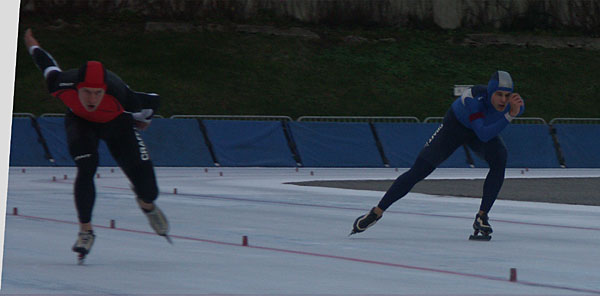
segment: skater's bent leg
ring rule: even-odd
[[[94,177],[98,164],[98,158],[97,154],[90,154],[79,159],[78,157],[75,161],[77,166],[77,175],[75,181],[74,188],[75,204],[78,214],[78,219],[81,224],[89,224],[91,220],[92,212],[95,200],[95,192]]]
[[[95,199],[95,194],[94,177],[98,164],[98,156],[97,151],[98,143],[98,139],[92,124],[76,116],[72,112],[67,112],[64,119],[69,152],[77,167],[77,174],[74,186],[74,193],[75,203],[81,230],[90,230],[91,226],[90,222]]]
[[[498,144],[495,144],[485,152],[485,159],[488,163],[490,168],[485,180],[483,190],[483,195],[480,210],[488,214],[496,199],[503,184],[505,176],[505,172],[507,157],[507,152],[505,147],[501,140],[498,140]]]
[[[133,167],[125,165],[122,168],[126,175],[133,185],[135,193],[140,200],[141,201],[147,204],[152,204],[157,199],[158,195],[158,189],[154,169],[151,161],[150,160],[140,163]]]
[[[112,155],[124,172],[132,184],[135,192],[139,200],[153,207],[153,203],[156,199],[158,195],[158,189],[152,161],[145,145],[139,132],[133,128],[133,119],[129,116],[123,115],[115,125],[115,130],[112,137],[105,139],[107,145]],[[144,204],[140,205],[145,208]]]
[[[419,156],[413,166],[406,172],[398,177],[387,191],[377,206],[380,210],[384,211],[395,202],[406,195],[414,186],[417,183],[425,178],[435,170],[435,167]]]
[[[458,148],[462,146],[465,142],[473,133],[459,122],[450,108],[445,117],[443,122],[427,142],[424,148],[420,151],[419,155],[410,170],[398,177],[378,204],[378,208],[384,211],[396,201],[406,195],[412,189],[414,185],[428,176]]]

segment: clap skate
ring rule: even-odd
[[[349,236],[355,234],[355,233],[359,233],[364,231],[375,224],[378,220],[382,218],[382,215],[378,216],[374,211],[376,207],[374,207],[366,214],[359,217],[355,220],[353,224],[353,228]]]
[[[78,238],[72,248],[74,252],[78,253],[78,265],[83,265],[86,255],[90,252],[95,239],[95,236],[92,230],[87,231],[78,232]]]
[[[146,210],[141,207],[141,203],[142,201],[138,198],[137,200],[140,205],[141,209],[148,219],[149,223],[152,228],[157,234],[166,238],[168,242],[172,244],[172,241],[168,234],[169,230],[169,225],[168,221],[163,213],[158,206],[154,205],[154,208],[151,210]]]
[[[491,240],[492,237],[490,235],[493,231],[490,224],[488,222],[488,218],[487,214],[482,214],[484,215],[477,214],[475,220],[473,224],[474,234],[469,237],[469,240],[476,240],[487,241]]]

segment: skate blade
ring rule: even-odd
[[[166,235],[160,235],[164,237],[165,237],[165,238],[168,242],[169,243],[172,245],[173,245],[172,238],[171,240],[170,236],[165,234]]]
[[[81,253],[80,253],[77,258],[77,264],[80,265],[84,265],[85,261],[85,259],[86,255]]]
[[[490,241],[492,237],[489,235],[470,235],[469,240],[482,241]]]
[[[349,237],[355,234],[363,232],[364,231],[358,231],[354,229],[353,229],[348,236]]]

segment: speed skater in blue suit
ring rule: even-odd
[[[488,163],[490,169],[485,179],[481,204],[473,225],[476,237],[479,231],[488,239],[493,230],[488,221],[488,215],[496,199],[504,181],[507,156],[506,146],[499,134],[514,118],[524,113],[524,102],[520,95],[514,91],[514,85],[511,75],[505,71],[496,71],[492,75],[487,85],[476,85],[465,90],[460,97],[456,99],[448,110],[440,126],[425,144],[411,168],[396,179],[377,205],[368,212],[355,220],[351,234],[362,232],[375,224],[392,204],[406,195],[413,187],[417,183],[424,179],[429,175],[458,148],[466,144],[480,157]]]

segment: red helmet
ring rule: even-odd
[[[78,75],[79,81],[77,85],[77,89],[84,87],[95,88],[101,88],[105,90],[108,88],[105,82],[106,73],[105,69],[101,62],[95,61],[89,61],[79,69]]]

